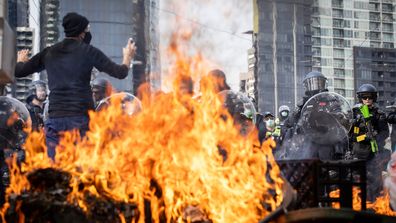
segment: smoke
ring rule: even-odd
[[[247,59],[247,50],[252,47],[251,35],[241,34],[244,32],[252,29],[253,17],[252,2],[235,0],[188,0],[184,1],[168,0],[161,0],[158,8],[160,21],[160,42],[162,70],[163,75],[170,75],[165,72],[170,62],[166,56],[166,51],[172,36],[176,32],[183,32],[191,34],[186,50],[188,54],[192,55],[201,53],[203,57],[213,63],[208,69],[220,68],[227,74],[227,81],[234,90],[239,90],[239,76],[241,72],[247,72],[248,68]]]

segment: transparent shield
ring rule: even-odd
[[[24,104],[16,99],[4,96],[0,96],[0,147],[3,149],[13,149],[20,148],[24,141],[27,135],[31,130],[31,120],[29,112]]]
[[[348,147],[348,133],[352,125],[351,121],[353,117],[351,106],[343,96],[332,92],[324,92],[315,95],[306,102],[303,107],[299,118],[293,130],[292,136],[284,142],[282,149],[283,155],[291,159],[305,159],[309,158],[332,159],[336,156],[341,157],[345,152]]]
[[[233,117],[236,117],[236,115],[241,115],[252,120],[255,124],[256,120],[256,110],[254,105],[250,98],[246,95],[240,92],[238,92],[230,90],[225,90],[220,92],[219,93],[219,94],[223,101],[225,106],[227,107],[230,113]]]
[[[121,109],[128,115],[132,115],[137,113],[142,110],[142,105],[140,100],[132,94],[124,92],[120,92],[120,93],[113,94],[110,96],[100,101],[99,105],[97,106],[96,111],[100,111],[106,108],[110,105],[114,103],[120,102]]]
[[[301,127],[301,131],[308,137],[319,142],[326,143],[335,143],[346,136],[347,136],[352,125],[351,121],[353,116],[351,107],[345,98],[337,93],[329,92],[324,92],[315,95],[307,101],[303,107],[299,121],[299,127]]]

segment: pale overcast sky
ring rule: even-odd
[[[212,68],[218,68],[223,69],[227,76],[227,80],[231,87],[236,90],[239,88],[239,74],[242,72],[247,72],[247,50],[252,46],[251,35],[241,34],[248,30],[252,30],[253,16],[252,2],[247,0],[182,0],[160,0],[159,14],[160,42],[161,49],[164,50],[169,44],[169,37],[173,32],[181,27],[185,27],[193,29],[192,37],[189,46],[190,52],[196,52],[200,51],[205,58],[211,61],[215,64]],[[162,53],[161,61],[162,69],[166,68],[168,63],[164,53]]]

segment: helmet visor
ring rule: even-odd
[[[310,78],[309,77],[306,81],[305,79],[304,85],[305,91],[314,91],[323,90],[327,89],[327,79],[326,79],[322,77],[314,77]]]

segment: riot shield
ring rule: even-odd
[[[324,92],[315,95],[308,100],[304,105],[297,123],[296,123],[292,137],[285,142],[282,147],[283,156],[286,158],[295,159],[304,159],[317,158],[327,160],[339,159],[346,151],[348,147],[348,133],[352,125],[351,121],[353,116],[351,107],[345,98],[337,93],[329,92]]]
[[[100,101],[98,107],[97,105],[96,111],[100,111],[106,108],[108,108],[108,106],[112,104],[119,103],[123,112],[128,115],[132,115],[137,113],[142,110],[142,105],[140,100],[132,94],[124,92],[120,92],[120,93],[113,94],[110,96]]]

